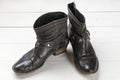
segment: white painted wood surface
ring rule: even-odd
[[[0,27],[31,27],[34,23],[37,18],[41,15],[45,13],[46,12],[43,12],[39,13],[0,13],[0,22],[1,20],[0,25]],[[93,26],[96,27],[114,27],[112,26],[117,27],[119,27],[120,25],[119,20],[120,22],[120,14],[119,12],[115,12],[107,13],[109,12],[105,13],[94,13],[82,12],[86,18],[86,22],[88,26],[93,27]]]
[[[120,0],[0,0],[0,54],[1,52],[0,61],[0,80],[120,80],[119,74],[120,74],[120,43]],[[99,59],[100,65],[99,71],[97,73],[89,75],[85,75],[78,72],[74,65],[72,55],[72,49],[70,45],[69,43],[69,45],[66,53],[58,56],[53,56],[49,57],[44,66],[37,70],[33,72],[26,74],[16,74],[12,71],[11,67],[18,59],[32,48],[34,47],[34,44],[36,40],[36,36],[32,28],[33,25],[35,20],[41,15],[47,12],[54,11],[63,11],[67,13],[67,3],[71,2],[75,1],[77,8],[85,15],[86,19],[87,27],[91,34],[91,40],[94,47],[97,55]]]
[[[101,12],[106,11],[104,12],[109,11],[120,11],[120,0],[80,0],[82,1],[78,0],[18,0],[20,1],[16,0],[1,0],[0,3],[0,12],[40,12],[47,11],[62,10],[67,11],[66,8],[67,4],[73,1],[75,1],[76,4],[79,10],[84,11],[88,11],[86,12],[91,11],[95,12],[98,11],[103,11]]]

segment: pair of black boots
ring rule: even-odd
[[[68,3],[68,9],[69,27],[69,32],[68,34],[67,25],[67,16],[65,13],[61,12],[51,12],[43,15],[39,17],[36,21],[34,25],[34,29],[36,33],[37,37],[37,41],[34,48],[31,50],[26,54],[13,66],[13,70],[16,72],[20,72],[24,73],[32,71],[42,66],[46,60],[51,54],[56,55],[65,52],[69,41],[69,39],[71,43],[73,48],[74,58],[75,65],[77,66],[78,70],[84,73],[95,73],[98,69],[98,60],[95,54],[95,52],[91,44],[89,35],[90,35],[88,30],[86,29],[85,20],[84,16],[77,10],[74,3],[70,3],[69,5]]]

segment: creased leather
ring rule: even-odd
[[[52,54],[56,53],[56,51],[62,48],[66,48],[68,44],[67,26],[67,15],[65,13],[61,12],[53,12],[45,14],[44,13],[45,18],[49,17],[54,18],[54,17],[58,19],[53,20],[43,25],[39,26],[38,27],[39,23],[39,18],[41,21],[41,17],[39,17],[36,21],[34,25],[34,30],[37,36],[37,40],[34,48],[32,49],[20,58],[20,60],[16,62],[13,66],[13,70],[16,72],[21,72],[23,73],[32,71],[42,66],[45,62],[48,57]],[[36,25],[37,23],[37,27]]]
[[[83,15],[76,9],[75,4],[76,3],[71,3],[69,4],[68,5],[68,15],[70,23],[69,22],[70,31],[69,36],[73,49],[74,57],[75,65],[77,66],[78,70],[84,73],[95,73],[98,69],[98,60],[96,56],[95,52],[90,41],[90,36],[89,38],[90,34],[89,32],[86,28],[85,19]]]

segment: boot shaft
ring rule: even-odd
[[[38,39],[39,40],[43,42],[56,41],[58,41],[62,39],[63,40],[67,38],[67,15],[65,13],[61,12],[50,12],[52,13],[48,13],[41,16],[37,19],[34,25],[34,29]]]
[[[73,33],[74,32],[78,34],[81,34],[85,32],[86,29],[85,18],[76,8],[75,4],[74,3],[70,3],[69,5],[68,3],[68,15],[70,23],[70,27]]]

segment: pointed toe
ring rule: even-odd
[[[14,72],[17,72],[20,73],[18,72],[23,73],[30,71],[29,68],[31,64],[31,62],[29,61],[25,61],[21,62],[19,61],[15,64],[14,64],[12,68]]]
[[[22,72],[23,71],[21,66],[18,65],[20,64],[15,64],[15,66],[14,64],[12,68],[14,72]]]
[[[97,72],[99,63],[98,62],[97,57],[95,60],[94,58],[92,59],[81,60],[78,62],[79,61],[75,62],[77,67],[78,67],[79,71],[83,72],[84,73],[89,73],[87,74],[92,73],[93,73]]]

